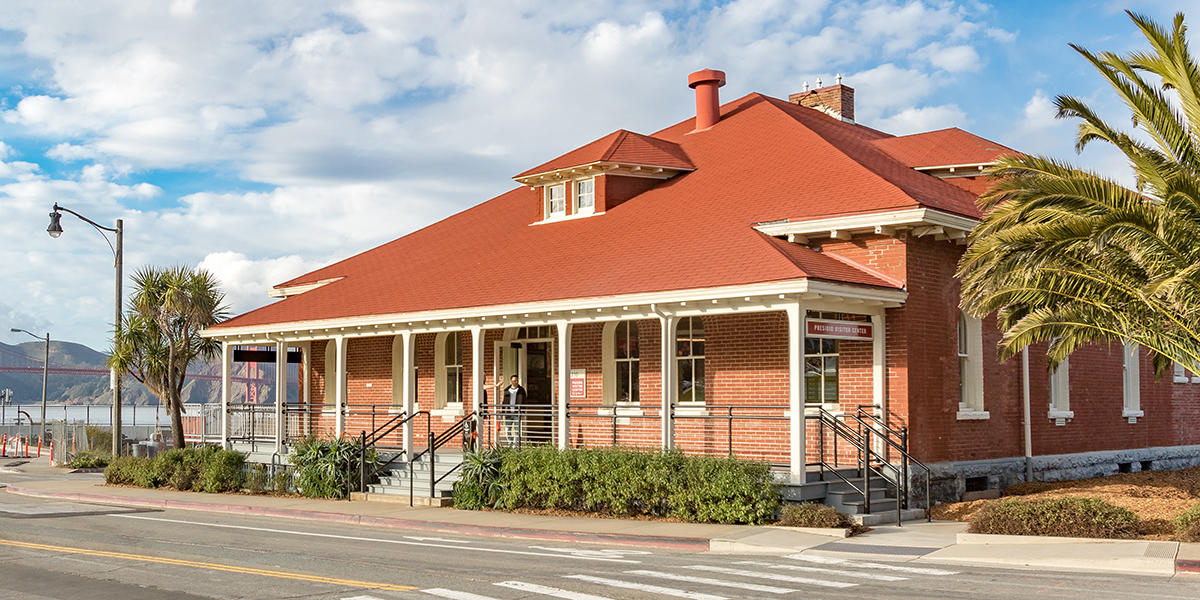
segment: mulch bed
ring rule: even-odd
[[[1106,477],[1056,482],[1036,482],[1016,484],[1003,490],[1003,497],[1020,496],[1030,498],[1080,497],[1096,498],[1131,511],[1142,520],[1142,538],[1161,540],[1172,539],[1175,531],[1171,521],[1200,500],[1200,467],[1174,471],[1151,471],[1120,474]],[[986,504],[997,500],[979,500],[968,502],[947,503],[935,505],[932,512],[935,519],[967,521]]]

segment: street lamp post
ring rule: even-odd
[[[72,214],[97,229],[109,244],[115,258],[114,351],[118,343],[121,327],[123,250],[123,220],[117,219],[114,228],[105,227],[73,211],[55,203],[50,217],[51,221],[47,231],[51,237],[58,238],[63,232],[60,222],[61,216],[60,211]],[[121,455],[121,421],[122,377],[117,368],[111,370],[111,386],[113,390],[112,429],[112,453],[113,457]],[[105,232],[115,233],[115,246],[109,239]]]
[[[50,335],[48,331],[44,338],[44,358],[42,388],[41,399],[41,428],[40,439],[45,440],[46,428],[47,383],[48,381],[48,371],[50,344]],[[42,340],[43,338],[27,330],[16,328],[11,328],[11,332],[17,333],[22,332],[32,336],[37,339]]]

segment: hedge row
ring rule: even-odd
[[[542,509],[561,509],[621,516],[651,515],[700,522],[759,524],[773,519],[781,503],[778,486],[773,483],[768,465],[730,459],[686,456],[678,452],[651,452],[621,449],[600,449],[560,450],[547,446],[514,450],[491,449],[468,457],[463,479],[454,486],[455,506],[469,510],[489,506],[504,510],[523,508]]]
[[[217,493],[241,490],[244,484],[245,455],[236,451],[220,449],[214,446],[197,446],[180,449],[171,449],[154,458],[117,457],[112,459],[104,471],[106,483],[133,485],[150,488],[169,486],[182,491],[192,490],[213,493]]]
[[[971,518],[968,531],[973,533],[1101,538],[1133,538],[1138,534],[1139,518],[1129,511],[1095,498],[1080,498],[1068,497],[1035,499],[1010,498],[989,503]]]

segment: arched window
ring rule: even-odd
[[[705,399],[705,371],[704,366],[705,344],[705,334],[702,320],[698,317],[686,317],[679,321],[676,338],[677,382],[677,399],[679,403],[703,403]]]
[[[636,403],[640,401],[639,390],[639,370],[640,356],[639,351],[638,328],[636,321],[622,321],[616,324],[613,343],[616,380],[616,394],[615,398],[617,402]]]

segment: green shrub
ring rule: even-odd
[[[107,467],[112,457],[110,451],[106,449],[102,451],[98,450],[85,451],[78,454],[68,465],[71,468],[79,469],[92,468],[102,468]]]
[[[245,479],[245,486],[248,491],[254,494],[261,494],[266,490],[269,480],[266,464],[257,463],[249,466],[246,472]]]
[[[298,492],[304,496],[318,498],[345,498],[349,488],[359,488],[359,460],[362,453],[360,441],[356,438],[342,438],[331,440],[320,440],[310,437],[297,443],[291,459],[295,468],[294,485]],[[366,474],[368,484],[377,481],[377,474],[380,467],[380,461],[373,447],[366,453]]]
[[[476,452],[470,452],[464,455],[461,479],[454,484],[453,492],[454,504],[457,508],[468,510],[477,510],[482,508],[495,506],[503,489],[503,485],[500,481],[500,468],[505,452],[497,447]]]
[[[158,474],[154,460],[147,458],[135,458],[128,466],[130,483],[141,487],[150,488],[158,487],[159,483]]]
[[[1095,498],[1056,498],[1034,499],[1010,498],[989,503],[971,518],[968,531],[973,533],[1104,538],[1134,538],[1138,532],[1138,517],[1129,511]]]
[[[769,468],[766,464],[718,458],[689,457],[677,452],[661,453],[622,449],[589,449],[560,451],[548,445],[498,453],[498,473],[491,483],[471,480],[455,489],[455,506],[471,508],[485,503],[509,510],[518,508],[559,509],[624,516],[649,515],[670,517],[691,521],[727,523],[762,523],[772,518],[781,501],[777,487],[771,480]]]
[[[139,461],[145,460],[131,457],[116,457],[111,460],[105,469],[104,474],[106,483],[114,485],[128,485],[133,483],[132,476],[132,466]]]
[[[220,493],[241,490],[244,486],[245,475],[244,470],[246,456],[238,451],[220,449],[215,451],[206,452],[202,462],[198,479],[193,485],[193,489],[209,493]]]
[[[848,528],[854,525],[848,516],[827,505],[807,502],[806,503],[785,505],[782,509],[779,524],[785,526],[823,528]]]
[[[1196,542],[1200,541],[1200,503],[1196,503],[1188,509],[1175,518],[1174,523],[1176,530],[1176,536],[1180,541],[1189,542]]]
[[[270,480],[270,484],[274,493],[280,495],[289,495],[292,491],[292,474],[287,468],[278,468]]]
[[[111,455],[112,441],[112,433],[111,429],[92,425],[87,425],[85,429],[88,442],[88,447],[92,450],[107,453]]]

